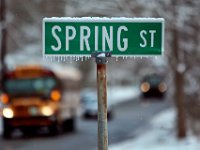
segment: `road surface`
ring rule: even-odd
[[[59,134],[58,136],[50,137],[45,134],[35,135],[28,137],[23,136],[19,136],[19,133],[14,133],[17,135],[10,140],[5,140],[0,137],[0,149],[3,150],[93,150],[97,149],[97,120],[85,120],[81,118],[77,118],[77,130],[75,133],[71,133]],[[139,99],[135,100],[131,100],[120,104],[114,107],[114,115],[112,120],[108,122],[109,138],[109,144],[112,144],[124,141],[130,138],[133,138],[138,135],[148,130],[149,122],[153,116],[157,114],[161,111],[167,108],[172,104],[167,100],[163,101],[143,102]]]

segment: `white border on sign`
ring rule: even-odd
[[[102,17],[104,18],[96,17],[80,17],[82,18],[76,17],[53,17],[49,18],[43,18],[43,23],[42,28],[43,26],[42,33],[43,41],[42,39],[43,47],[43,57],[47,56],[48,57],[77,57],[87,57],[92,55],[90,54],[82,54],[84,55],[78,54],[57,54],[45,54],[45,22],[84,22],[88,23],[93,22],[109,22],[118,23],[122,22],[124,23],[129,22],[138,23],[136,22],[143,23],[149,23],[154,22],[161,23],[162,25],[162,33],[161,50],[161,54],[151,54],[153,55],[148,54],[144,54],[136,55],[138,54],[130,55],[117,55],[113,54],[112,57],[150,57],[159,56],[163,56],[164,52],[164,33],[165,27],[164,22],[165,22],[164,18],[134,18],[118,17],[120,18],[114,17],[109,18],[107,17]]]
[[[44,18],[43,21],[48,22],[162,22],[165,20],[162,18],[132,18],[118,17],[120,18],[114,17],[109,18],[107,17],[101,17],[103,18],[97,17],[80,17],[82,18],[76,17],[52,17],[50,18]]]

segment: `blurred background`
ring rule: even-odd
[[[153,150],[166,143],[163,149],[170,150],[177,149],[177,145],[182,145],[181,150],[188,149],[194,150],[198,149],[198,137],[200,133],[200,69],[199,65],[200,59],[200,22],[199,18],[200,10],[200,1],[196,0],[191,1],[187,0],[183,1],[164,0],[119,0],[59,0],[55,1],[51,0],[34,0],[30,1],[24,0],[0,0],[0,66],[1,122],[0,120],[2,138],[0,138],[0,149],[5,150],[33,150],[35,149],[52,150],[56,149],[61,150],[67,149],[86,150],[93,150],[97,148],[97,107],[96,84],[96,64],[94,59],[87,59],[84,61],[76,61],[70,60],[63,62],[44,60],[42,54],[42,18],[47,17],[143,17],[165,18],[165,50],[163,56],[147,58],[146,57],[130,58],[109,58],[107,66],[108,96],[108,115],[109,149],[113,150],[124,149],[131,149],[136,146],[140,150],[149,148],[149,145],[153,145]],[[168,148],[167,145],[174,145]]]

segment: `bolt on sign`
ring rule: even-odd
[[[112,52],[112,57],[125,56],[147,56],[162,55],[164,47],[164,19],[160,18],[156,19],[157,18],[92,18],[87,17],[83,18],[43,18],[43,54],[46,56],[91,56],[91,53],[96,52]]]

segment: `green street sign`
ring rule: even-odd
[[[152,56],[162,55],[164,48],[164,19],[160,18],[156,19],[157,18],[90,18],[88,17],[84,18],[43,18],[43,56],[91,56],[91,53],[96,52],[111,52],[113,56]]]

